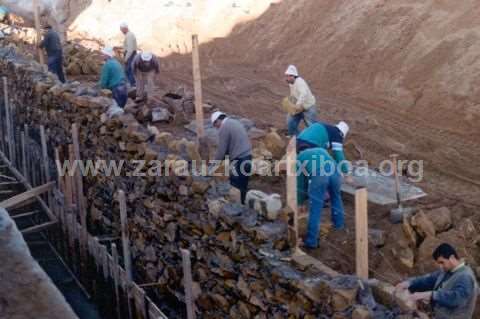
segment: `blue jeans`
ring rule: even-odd
[[[118,85],[112,89],[112,96],[114,100],[115,100],[119,107],[123,108],[126,104],[128,97],[128,90],[126,84],[122,83],[123,84]]]
[[[56,74],[59,80],[63,83],[65,83],[65,78],[63,70],[63,56],[61,51],[60,51],[48,56],[47,60],[48,70],[52,73]]]
[[[319,230],[324,202],[325,195],[328,190],[331,200],[331,218],[335,229],[343,229],[345,226],[343,202],[341,196],[341,189],[342,177],[337,171],[331,176],[326,176],[318,174],[310,177],[310,182],[308,194],[310,207],[305,244],[308,248],[314,248],[318,247],[318,242]]]
[[[288,135],[293,136],[299,135],[298,134],[298,125],[299,127],[301,121],[303,120],[307,126],[309,126],[314,123],[317,122],[316,115],[316,106],[311,106],[310,108],[300,113],[293,115],[288,114],[287,119]]]
[[[131,86],[136,86],[136,81],[134,76],[133,67],[133,59],[134,59],[136,55],[135,51],[126,62],[126,74],[128,81],[129,82]]]

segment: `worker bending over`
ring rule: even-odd
[[[444,243],[437,247],[432,255],[439,268],[438,271],[422,276],[409,279],[397,285],[397,289],[402,290],[408,290],[412,293],[411,298],[416,301],[425,301],[431,305],[434,313],[434,319],[471,319],[474,313],[478,291],[478,287],[475,276],[471,268],[459,259],[457,252],[451,245]]]
[[[123,22],[125,23],[121,23],[120,28],[121,31],[124,35],[124,43],[123,47],[124,49],[125,69],[126,75],[129,83],[131,87],[136,87],[136,82],[132,66],[133,60],[137,53],[137,42],[136,37],[133,32],[130,31],[127,23]]]
[[[307,127],[316,122],[317,111],[316,110],[316,100],[305,80],[299,76],[296,66],[290,65],[285,72],[286,80],[290,88],[290,95],[289,100],[293,105],[293,109],[287,116],[288,136],[296,136],[298,133],[298,127],[303,119]]]
[[[57,32],[54,31],[50,25],[46,25],[44,28],[45,33],[42,41],[40,42],[39,47],[45,49],[47,56],[47,60],[48,70],[52,73],[56,74],[59,80],[63,83],[65,83],[65,78],[63,68],[63,52],[60,38]]]
[[[115,100],[119,107],[123,108],[126,104],[128,97],[128,92],[125,75],[124,71],[119,61],[115,58],[115,54],[113,48],[107,47],[102,50],[102,53],[106,61],[102,68],[101,72],[101,76],[99,84],[102,89],[108,89],[112,91],[112,96],[114,100]]]
[[[217,111],[212,114],[211,121],[214,127],[218,130],[219,138],[217,151],[214,159],[217,161],[223,161],[227,155],[231,161],[230,174],[230,184],[240,190],[241,194],[241,201],[244,205],[246,195],[248,188],[248,183],[252,168],[251,166],[252,156],[252,147],[246,130],[242,123],[237,120],[227,117],[226,114]]]
[[[341,172],[346,178],[347,183],[353,183],[352,179],[350,175],[348,175],[349,171],[349,164],[346,160],[344,153],[343,145],[349,131],[349,127],[347,123],[342,121],[335,126],[320,122],[314,123],[301,132],[298,136],[297,141],[297,153],[298,153],[306,149],[318,147],[331,151],[331,154],[340,167]]]
[[[344,209],[341,194],[341,175],[337,163],[324,148],[317,147],[307,149],[300,152],[297,158],[297,199],[299,207],[299,211],[302,213],[307,211],[306,202],[308,198],[309,202],[309,212],[306,237],[304,241],[304,248],[313,249],[318,247],[319,235],[319,230],[325,195],[328,192],[331,202],[331,217],[334,228],[338,230],[345,228],[344,215]]]
[[[155,55],[146,51],[141,54],[137,54],[133,60],[132,65],[133,70],[137,84],[137,97],[136,102],[147,101],[153,90],[154,83],[154,74],[159,74],[159,63]]]

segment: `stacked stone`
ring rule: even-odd
[[[146,128],[130,113],[108,119],[105,114],[112,100],[100,92],[75,84],[62,85],[46,74],[40,65],[17,56],[13,50],[0,48],[0,71],[8,77],[11,97],[15,105],[18,123],[28,123],[31,127],[45,124],[52,146],[64,146],[71,142],[71,125],[75,122],[79,124],[81,159],[146,160],[159,160],[163,169],[161,176],[148,175],[143,177],[130,176],[137,167],[126,163],[119,177],[102,173],[84,178],[88,207],[89,231],[98,234],[119,235],[119,215],[115,195],[117,189],[123,189],[127,195],[129,224],[136,275],[141,282],[157,282],[160,296],[168,293],[183,298],[182,263],[179,248],[189,248],[192,254],[192,265],[196,306],[202,318],[317,318],[321,316],[337,318],[367,318],[375,312],[383,318],[392,314],[380,305],[372,304],[369,291],[361,290],[357,278],[346,276],[331,277],[286,261],[291,252],[288,227],[289,215],[285,211],[275,220],[231,201],[230,197],[231,189],[224,181],[202,176],[187,176],[173,169],[167,170],[170,174],[166,177],[165,160],[192,165],[192,160],[200,158],[194,143],[185,139],[179,140],[167,133]],[[153,168],[147,165],[136,172],[145,172]]]

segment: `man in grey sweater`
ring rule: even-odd
[[[431,304],[434,314],[434,319],[471,319],[474,313],[478,291],[478,287],[475,276],[471,268],[459,259],[456,251],[451,245],[444,243],[437,247],[433,254],[433,258],[439,266],[440,270],[423,276],[409,279],[397,285],[397,289],[406,290],[407,288],[411,294],[411,298],[416,301],[425,301]]]
[[[246,130],[242,123],[234,119],[228,118],[224,113],[216,111],[212,114],[211,121],[214,127],[218,129],[219,137],[218,146],[215,157],[215,161],[223,161],[227,155],[231,161],[230,172],[230,184],[240,190],[241,194],[241,201],[243,205],[248,188],[248,183],[252,168],[251,166],[252,158],[252,147]]]

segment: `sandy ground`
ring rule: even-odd
[[[0,269],[0,280],[2,287],[0,295],[0,318],[5,319],[76,319],[77,317],[73,312],[61,293],[57,289],[49,278],[31,255],[29,250],[21,234],[18,230],[15,224],[4,209],[0,209],[0,260],[2,260],[2,265]]]

